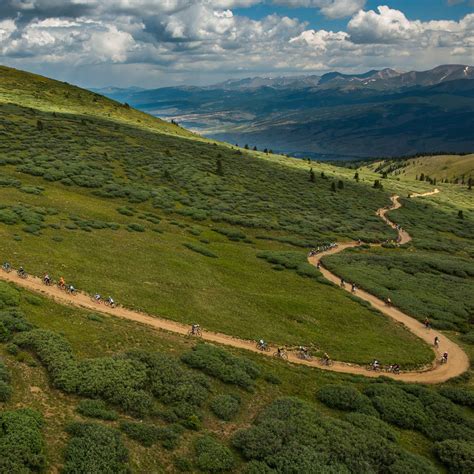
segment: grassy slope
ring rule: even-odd
[[[308,187],[308,163],[258,153],[250,155],[243,166],[240,156],[228,148],[172,139],[133,127],[98,121],[85,126],[73,116],[53,115],[6,105],[0,108],[0,130],[4,145],[0,158],[20,158],[20,163],[5,163],[0,169],[0,200],[3,210],[21,204],[24,220],[11,225],[0,224],[1,258],[8,258],[38,274],[46,269],[74,280],[79,287],[117,294],[125,303],[186,321],[203,320],[210,327],[250,337],[263,336],[279,341],[314,341],[336,357],[362,361],[376,353],[379,358],[406,356],[406,360],[425,360],[429,353],[403,331],[316,279],[306,279],[289,270],[277,272],[255,255],[261,250],[290,251],[304,258],[305,249],[255,237],[261,235],[317,241],[329,239],[355,238],[360,232],[372,239],[391,237],[389,230],[370,214],[387,202],[388,192],[407,193],[431,188],[427,183],[388,180],[385,193],[370,189],[375,174],[362,170],[360,184],[352,182],[353,171],[316,164],[317,186]],[[84,312],[32,297],[22,290],[21,308],[37,326],[64,334],[79,357],[97,357],[137,348],[179,355],[191,346],[192,341],[111,318],[93,322]],[[344,413],[330,409],[315,400],[314,393],[324,384],[341,383],[364,387],[364,379],[291,366],[245,353],[268,373],[281,379],[280,386],[260,381],[254,394],[226,386],[212,378],[212,393],[238,393],[245,407],[233,423],[218,422],[205,404],[203,411],[203,428],[227,443],[233,432],[248,424],[269,401],[286,394],[301,397],[323,413],[342,418]],[[98,189],[49,181],[18,170],[25,161],[41,169],[48,168],[40,157],[53,157],[52,167],[62,168],[62,163],[77,163],[78,170],[99,164],[91,177],[112,169],[110,180],[135,187],[146,184],[172,195],[177,190],[191,198],[201,211],[239,202],[230,212],[243,221],[239,225],[212,221],[209,214],[204,220],[194,220],[176,212],[191,207],[176,199],[153,208],[151,199],[132,204],[127,197],[108,199],[94,195]],[[82,419],[73,411],[80,399],[51,388],[43,368],[26,364],[5,352],[3,344],[0,349],[13,375],[14,399],[0,408],[35,407],[46,416],[45,434],[49,465],[56,470],[63,463],[64,429],[68,421]],[[188,430],[174,454],[159,447],[147,449],[127,439],[133,472],[160,472],[174,470],[173,460],[177,453],[192,459],[192,442],[198,435]],[[412,430],[397,430],[403,448],[434,460],[431,441]],[[88,222],[102,220],[121,224],[119,230],[97,229],[90,225],[68,230],[77,215]],[[212,230],[215,226],[245,233],[250,243],[232,241]],[[183,243],[201,244],[220,256],[215,260],[183,248]],[[55,209],[37,229],[23,230],[37,222],[36,206]],[[225,177],[215,178],[215,163],[219,153],[224,163]],[[346,187],[334,195],[329,189],[331,181],[342,179]],[[129,232],[125,227],[133,221],[145,225],[145,233]],[[140,219],[146,211],[162,217],[159,224]],[[469,209],[469,200],[455,195],[451,202]],[[146,158],[158,169],[154,176],[146,174]],[[134,216],[125,216],[116,210],[124,205],[134,210]],[[42,132],[35,130],[38,118],[47,124]],[[292,216],[299,218],[283,227],[280,223]],[[173,164],[165,152],[170,148],[177,162]],[[262,225],[269,221],[278,224],[273,230]],[[165,168],[172,176],[171,182],[163,178]],[[206,182],[206,189],[197,189],[199,182]],[[320,171],[331,179],[320,179]]]
[[[403,160],[398,160],[405,166],[398,171],[395,171],[395,175],[399,175],[404,179],[414,179],[422,174],[438,180],[438,181],[446,179],[451,180],[465,176],[466,182],[469,177],[474,176],[474,154],[470,154],[465,156],[453,155],[445,155],[420,157]],[[381,166],[388,170],[392,161],[377,161],[367,167],[371,171]]]

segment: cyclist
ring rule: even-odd
[[[447,363],[448,361],[448,352],[444,352],[442,356],[442,363]]]
[[[309,359],[309,353],[307,348],[303,346],[300,346],[299,349],[301,358],[306,360]]]
[[[327,352],[325,352],[323,356],[323,361],[324,365],[329,365],[330,361],[330,358]]]
[[[434,339],[434,345],[437,349],[439,346],[439,338],[437,335]]]
[[[345,288],[345,282],[343,278],[341,278],[340,283],[341,288]]]
[[[97,294],[94,295],[94,298],[96,302],[100,303],[101,299],[101,295],[97,293]]]
[[[425,318],[424,322],[425,328],[430,329],[431,325],[430,320],[427,318]]]
[[[110,295],[107,299],[107,303],[108,302],[110,306],[115,306],[115,303],[112,297]]]
[[[392,301],[390,297],[387,297],[386,301],[386,305],[388,306],[392,306]]]
[[[24,266],[20,266],[18,270],[18,274],[20,275],[24,275],[26,273],[23,267]]]
[[[391,364],[389,368],[389,372],[391,372],[397,374],[400,372],[400,368],[399,364]]]
[[[67,291],[71,294],[73,294],[77,291],[75,287],[71,284],[72,285],[69,285],[67,289],[69,290]]]
[[[258,343],[258,348],[261,350],[265,350],[266,348],[266,344],[264,340],[262,339],[260,339]]]
[[[191,334],[194,335],[198,335],[200,331],[200,325],[198,324],[193,324],[191,330]]]
[[[354,293],[356,292],[356,288],[357,288],[355,283],[352,283],[351,288],[351,292]]]
[[[317,267],[318,271],[321,267],[321,263],[319,260],[316,265],[316,269]]]
[[[59,280],[58,285],[61,288],[65,288],[65,286],[66,286],[64,277],[61,276]]]
[[[372,368],[374,371],[378,371],[380,368],[380,364],[378,360],[374,359],[373,363],[372,364]]]
[[[43,278],[43,280],[44,284],[49,285],[51,284],[51,278],[49,274],[47,273],[46,273]]]
[[[5,262],[2,266],[3,270],[7,272],[10,272],[11,270],[11,264],[10,266],[9,262]]]
[[[282,358],[284,357],[285,353],[284,349],[279,347],[277,349],[277,354],[276,352],[277,357]]]

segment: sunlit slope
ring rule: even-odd
[[[193,135],[187,130],[154,117],[94,93],[69,84],[26,72],[3,66],[0,66],[0,103],[11,103],[44,111],[85,116],[106,118],[110,120],[163,133],[188,137]]]
[[[377,161],[367,166],[367,169],[375,171],[384,172],[401,178],[412,179],[419,178],[422,174],[438,181],[447,179],[449,182],[462,181],[474,176],[474,154],[466,155],[448,155],[428,156],[404,159]]]

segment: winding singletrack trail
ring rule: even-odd
[[[393,319],[405,325],[411,332],[431,345],[436,335],[440,338],[440,350],[435,350],[436,356],[434,364],[422,371],[402,372],[397,375],[384,372],[375,372],[358,365],[341,362],[334,362],[329,366],[321,366],[317,360],[300,360],[295,353],[288,353],[288,360],[293,363],[341,373],[357,374],[369,377],[377,377],[382,375],[407,382],[428,383],[441,383],[466,371],[469,367],[469,359],[461,348],[442,334],[434,330],[427,330],[421,323],[393,307],[387,307],[383,301],[364,291],[358,289],[357,296],[369,302],[373,307]],[[190,328],[186,325],[166,319],[157,317],[122,307],[112,308],[92,301],[91,296],[84,293],[79,293],[74,296],[66,293],[55,286],[45,286],[40,278],[30,276],[26,279],[22,279],[15,272],[7,273],[0,270],[0,279],[10,282],[34,292],[39,293],[52,299],[59,303],[83,308],[143,324],[156,329],[164,330],[183,335],[187,335]],[[277,348],[273,348],[268,352],[263,352],[256,348],[256,341],[242,340],[225,334],[205,331],[202,336],[203,340],[246,350],[272,357]],[[357,241],[339,244],[336,248],[309,258],[310,263],[316,265],[323,256],[334,254],[358,245]],[[389,225],[394,228],[397,226],[386,217],[386,213],[401,206],[398,196],[392,196],[392,207],[379,210],[377,214]],[[321,265],[321,271],[324,277],[336,284],[340,283],[340,278],[330,272]],[[406,243],[412,239],[406,231],[399,231],[399,243]],[[443,351],[449,352],[449,363],[441,365],[438,362]],[[418,196],[436,194],[437,190]]]

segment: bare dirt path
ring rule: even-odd
[[[410,331],[431,345],[435,336],[439,336],[441,343],[440,349],[436,351],[436,360],[440,359],[440,354],[447,350],[449,354],[449,363],[442,365],[436,363],[422,371],[403,372],[398,375],[387,373],[374,372],[358,365],[341,362],[335,362],[329,366],[323,366],[316,360],[300,360],[295,353],[288,353],[288,358],[290,362],[336,372],[363,375],[369,377],[376,377],[383,375],[408,382],[429,383],[440,383],[459,375],[469,368],[469,359],[462,349],[456,344],[437,331],[425,329],[421,323],[393,307],[387,307],[383,301],[364,291],[358,289],[357,296],[369,302],[372,306],[393,319],[404,324]],[[140,323],[156,329],[165,330],[187,336],[190,327],[183,324],[166,319],[157,317],[122,307],[112,308],[96,303],[88,294],[80,293],[74,296],[64,292],[55,286],[45,286],[39,278],[30,276],[26,279],[22,279],[15,272],[7,273],[0,270],[0,279],[10,282],[53,299],[58,303],[70,305]],[[202,339],[207,341],[238,348],[273,357],[277,348],[273,348],[268,352],[263,352],[256,348],[256,342],[252,341],[239,339],[225,334],[204,331]],[[336,248],[310,258],[310,262],[316,265],[323,256],[334,254],[358,245],[355,241],[341,244]],[[392,207],[379,210],[378,214],[389,226],[396,227],[385,215],[389,210],[398,209],[401,205],[397,196],[393,196],[392,201]],[[321,271],[324,277],[336,284],[340,283],[340,278],[321,266]],[[412,238],[404,231],[399,231],[401,244],[407,242]]]

